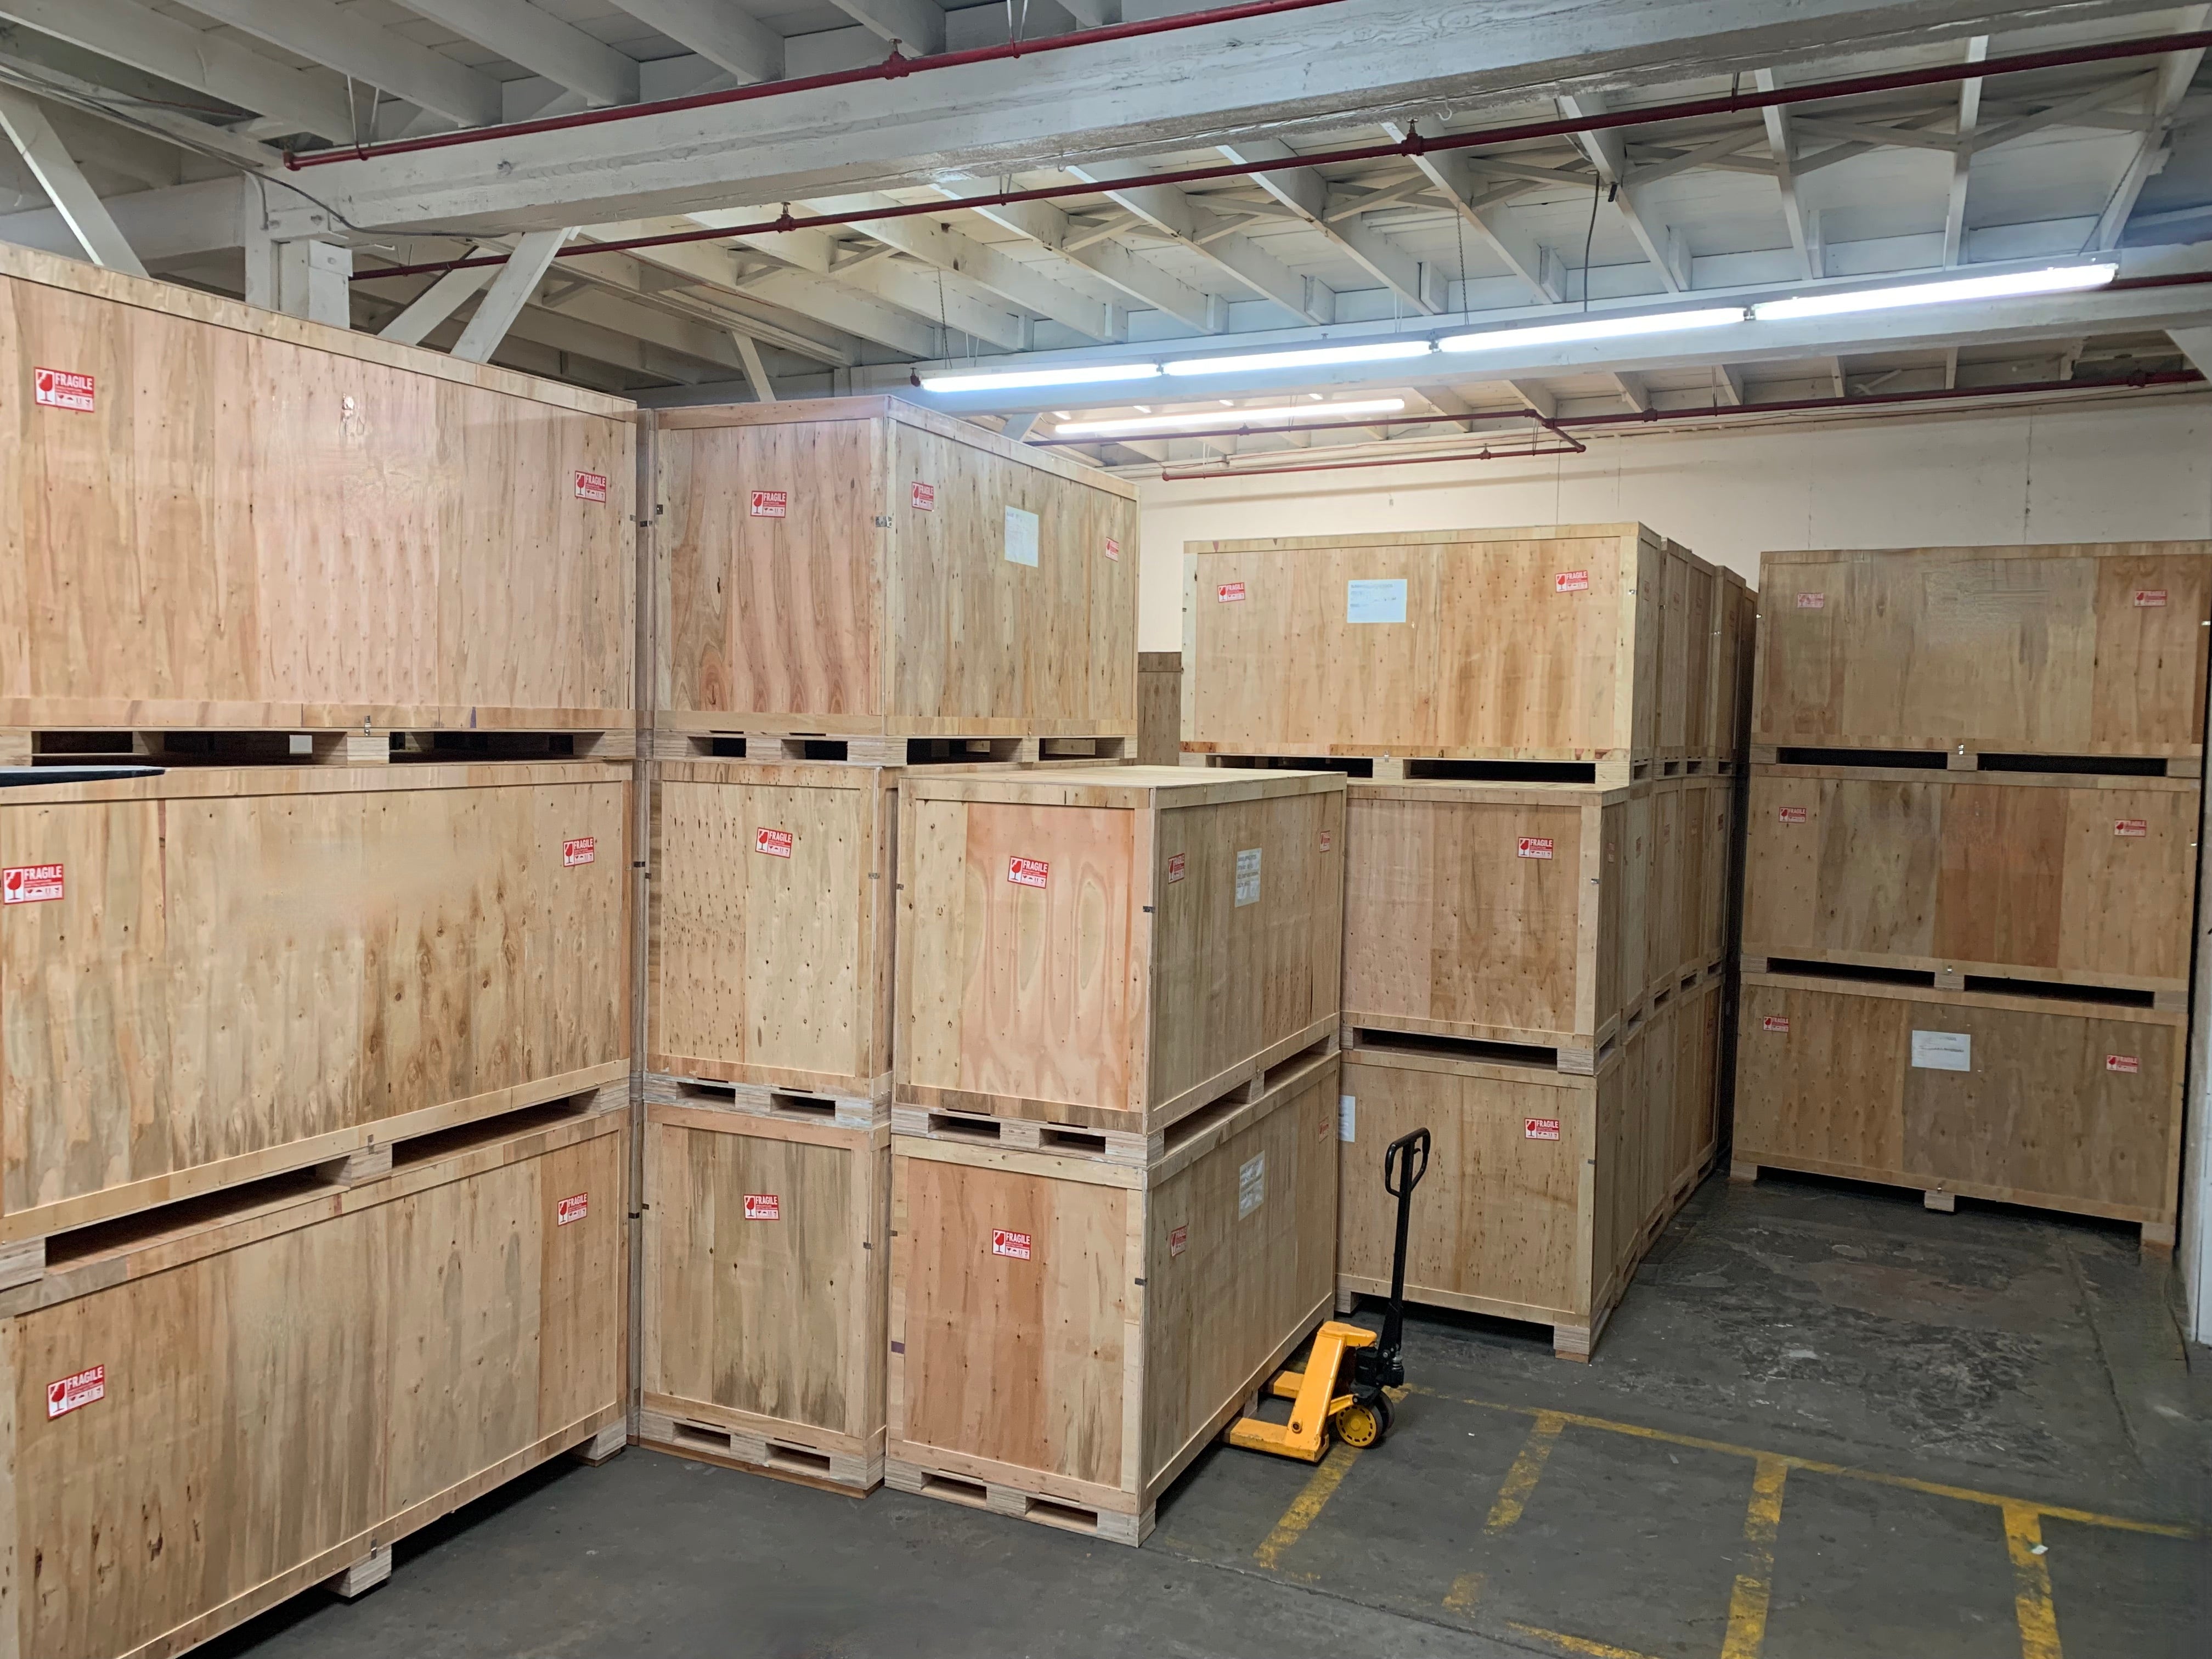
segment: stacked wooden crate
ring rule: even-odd
[[[2212,543],[2167,543],[1767,555],[1750,791],[1734,1173],[1748,1179],[1767,1166],[1917,1187],[1931,1207],[1951,1209],[1960,1194],[2136,1222],[2148,1247],[2170,1248],[2174,1237],[2212,582]]]
[[[0,582],[0,715],[12,769],[0,794],[0,1328],[15,1409],[6,1417],[8,1553],[37,1583],[0,1611],[0,1646],[27,1655],[179,1650],[323,1578],[357,1591],[388,1571],[392,1540],[564,1449],[622,1443],[626,1227],[633,553],[629,405],[41,255],[0,250],[0,393],[9,575]]]
[[[865,1492],[883,1479],[896,884],[901,793],[925,772],[1126,760],[1138,732],[1134,489],[1085,466],[888,398],[852,398],[663,412],[648,438],[659,518],[650,555],[657,604],[649,937],[642,1438],[685,1454]]]
[[[1435,1168],[1416,1206],[1407,1284],[1414,1300],[1549,1324],[1559,1354],[1583,1358],[1644,1250],[1709,1166],[1717,1142],[1715,1094],[1748,593],[1741,580],[1635,524],[1191,544],[1187,557],[1183,745],[1187,762],[1261,768],[1310,761],[1355,769],[1347,811],[1343,1239],[1338,1283],[1343,1299],[1387,1291],[1393,1235],[1380,1152],[1398,1133],[1426,1124],[1438,1137]]]

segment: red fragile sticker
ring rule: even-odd
[[[1768,1016],[1764,1018],[1763,1029],[1769,1033],[1788,1034],[1790,1029],[1790,1020],[1786,1017]]]
[[[588,1212],[588,1193],[581,1193],[561,1198],[556,1204],[556,1224],[563,1226],[586,1218]]]
[[[1554,577],[1555,593],[1565,593],[1587,591],[1590,586],[1589,573],[1585,569],[1556,574]]]
[[[1018,856],[1012,856],[1010,861],[1007,880],[1012,884],[1043,889],[1048,884],[1048,862]]]
[[[793,836],[790,832],[776,829],[761,828],[757,830],[755,851],[758,854],[789,860],[793,855]]]
[[[1330,851],[1333,847],[1333,832],[1325,829],[1319,832],[1319,850],[1325,853]]]
[[[1554,842],[1551,837],[1522,837],[1518,839],[1517,856],[1528,859],[1551,860],[1554,854]]]
[[[1188,1225],[1177,1227],[1171,1231],[1170,1238],[1170,1255],[1175,1258],[1184,1253],[1188,1246]]]
[[[744,1218],[748,1220],[780,1221],[780,1194],[746,1194],[744,1198]]]
[[[782,519],[787,516],[789,492],[776,490],[754,490],[750,492],[750,515],[756,517]]]
[[[47,1413],[51,1420],[103,1399],[105,1393],[105,1365],[95,1365],[47,1384]]]
[[[1117,538],[1105,538],[1103,544],[1105,555],[1110,560],[1118,562],[1121,556],[1121,544]]]
[[[2113,833],[2116,836],[2131,838],[2147,837],[2148,833],[2148,822],[2141,819],[2121,819],[2114,823]]]
[[[1778,810],[1778,821],[1784,823],[1803,823],[1808,822],[1808,810],[1798,806],[1784,806]]]
[[[590,501],[605,502],[609,499],[609,480],[606,476],[586,471],[578,471],[574,473],[574,489],[576,496]]]
[[[1825,592],[1799,592],[1796,599],[1796,609],[1819,610],[1825,608]]]
[[[1185,879],[1187,872],[1186,854],[1178,853],[1170,856],[1168,860],[1166,878],[1169,883],[1177,883]]]
[[[37,866],[8,867],[0,871],[0,902],[13,904],[63,899],[64,893],[64,866],[59,863]]]
[[[1218,603],[1243,602],[1247,599],[1246,584],[1241,581],[1218,585],[1217,598]]]
[[[569,868],[595,862],[596,837],[582,837],[566,840],[563,843],[563,866]]]
[[[994,1255],[1024,1260],[1032,1259],[1032,1236],[1027,1232],[1000,1229],[994,1231],[992,1237],[992,1251]]]
[[[2133,604],[2140,608],[2161,608],[2166,605],[2168,598],[2167,590],[2136,590],[2133,595]]]
[[[935,496],[934,485],[916,481],[910,485],[910,504],[913,509],[920,511],[933,511]]]
[[[1524,1137],[1531,1139],[1558,1140],[1561,1139],[1561,1127],[1559,1119],[1528,1118],[1524,1120]]]
[[[2104,1060],[2107,1073],[2139,1073],[2141,1069],[2140,1058],[2135,1055],[2108,1054]]]
[[[93,412],[95,406],[95,386],[94,376],[37,367],[34,370],[34,400],[36,404],[82,412]]]

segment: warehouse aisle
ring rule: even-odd
[[[2166,1264],[2138,1258],[2131,1230],[1965,1205],[1952,1217],[1926,1212],[1916,1196],[1773,1178],[1751,1188],[1710,1180],[1654,1250],[1588,1368],[1554,1360],[1538,1330],[1474,1319],[1418,1317],[1408,1329],[1409,1395],[1391,1442],[1364,1456],[1339,1452],[1318,1470],[1217,1449],[1162,1505],[1158,1532],[1140,1553],[885,1491],[864,1504],[633,1449],[600,1470],[555,1465],[402,1547],[392,1582],[351,1607],[310,1595],[207,1650],[264,1659],[536,1655],[1342,1654],[1757,1659],[2179,1659],[2212,1607],[2203,1563],[2212,1389],[2191,1375],[2165,1299]]]

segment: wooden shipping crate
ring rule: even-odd
[[[0,727],[621,727],[634,724],[635,409],[629,402],[21,248],[0,246],[0,544],[9,548],[0,590]],[[52,372],[85,377],[76,392],[50,398],[33,381]]]
[[[1133,1164],[1106,1156],[1013,1151],[947,1136],[894,1135],[888,1482],[893,1486],[1135,1545],[1150,1531],[1158,1496],[1252,1397],[1329,1311],[1336,1242],[1337,1054],[1324,1048],[1283,1064],[1250,1101],[1221,1103],[1174,1126],[1158,1156]]]
[[[650,1078],[647,1083],[641,1442],[674,1452],[864,1494],[881,1482],[884,1458],[890,1133],[888,1106],[791,1095],[743,1085],[725,1091]]]
[[[0,1243],[31,1247],[42,1236],[285,1170],[390,1146],[391,1142],[626,1077],[629,1070],[629,769],[590,763],[188,770],[106,782],[38,784],[0,791],[0,861],[14,890],[0,916]]]
[[[1801,747],[2201,757],[2209,617],[2212,617],[2212,541],[1772,553],[1764,556],[1754,744]]]
[[[1673,541],[1666,541],[1658,708],[1660,757],[1673,761],[1712,754],[1717,678],[1721,667],[1718,647],[1721,612],[1725,601],[1717,568]]]
[[[1146,652],[1139,654],[1138,741],[1135,759],[1139,764],[1173,766],[1180,763],[1182,728],[1182,659],[1180,653]]]
[[[333,1576],[387,1565],[392,1543],[564,1450],[620,1445],[625,1418],[627,1085],[565,1108],[538,1108],[406,1147],[388,1176],[348,1188],[298,1173],[85,1230],[64,1241],[45,1280],[0,1295],[0,1346],[12,1408],[0,1420],[8,1482],[0,1510],[10,1579],[0,1645],[25,1659],[167,1659]]]
[[[655,462],[664,520],[656,540],[660,625],[656,724],[672,730],[923,736],[1005,734],[1134,738],[1137,732],[1137,514],[1134,486],[1084,465],[887,397],[676,409],[655,416]]]
[[[2172,1247],[2182,1136],[2185,1012],[2109,1004],[1934,989],[1881,982],[1747,974],[1742,980],[1732,1173],[1745,1178],[1768,1166],[1922,1188],[1940,1209],[1963,1195],[2138,1223],[2146,1247]]]
[[[2193,779],[1829,767],[1760,767],[1751,772],[1743,951],[1755,969],[1770,957],[1935,971],[1938,983],[1959,989],[1969,975],[2150,990],[2179,1000],[2187,991],[2191,962],[2189,894],[2194,881],[2201,786]]]
[[[1352,755],[1558,761],[1597,764],[1599,783],[1626,783],[1661,747],[1662,617],[1668,553],[1660,537],[1634,524],[1188,543],[1186,552],[1183,738],[1188,750],[1234,755]]]
[[[1153,1136],[1337,1030],[1340,1007],[1345,780],[1340,774],[1128,767],[1031,772],[908,774],[901,787],[894,1101],[899,1105]]]

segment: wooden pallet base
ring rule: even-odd
[[[1923,1184],[1893,1172],[1831,1165],[1808,1160],[1784,1160],[1755,1153],[1747,1156],[1738,1152],[1729,1165],[1730,1180],[1746,1182],[1757,1182],[1762,1170],[1794,1171],[1863,1182],[1871,1184],[1922,1191],[1924,1208],[1954,1213],[1960,1196],[2048,1210],[2057,1213],[2075,1213],[2134,1222],[2140,1229],[2142,1249],[2151,1253],[2170,1254],[2176,1244],[2176,1222],[2144,1220],[2134,1216],[2114,1216],[2087,1206],[2069,1206],[2022,1195],[2017,1192],[1967,1182]]]
[[[1555,1357],[1587,1364],[1623,1287],[1613,1287],[1610,1299],[1587,1322],[1575,1322],[1547,1317],[1546,1310],[1426,1287],[1407,1285],[1405,1293],[1407,1304],[1550,1327]],[[1362,1297],[1386,1302],[1390,1290],[1388,1281],[1339,1274],[1335,1303],[1338,1316],[1347,1316],[1355,1312]]]
[[[1138,1515],[1091,1508],[1016,1487],[933,1471],[915,1463],[890,1459],[884,1465],[884,1480],[891,1488],[1133,1547],[1140,1546],[1154,1528],[1157,1506],[1149,1506]]]
[[[1166,1131],[1156,1130],[1148,1134],[1112,1130],[1097,1130],[1024,1120],[896,1105],[890,1115],[895,1135],[1082,1158],[1143,1170],[1164,1151]]]
[[[647,1410],[641,1413],[638,1440],[646,1448],[856,1497],[864,1497],[885,1480],[885,1466],[880,1447],[864,1456],[831,1449],[805,1430],[794,1425],[787,1434],[770,1436]]]
[[[1136,738],[1120,736],[1056,737],[1024,736],[926,737],[758,732],[706,732],[655,730],[651,735],[650,755],[655,760],[732,759],[873,766],[971,766],[985,763],[1037,764],[1054,761],[1109,763],[1133,759]]]
[[[717,1110],[787,1121],[809,1121],[866,1130],[890,1121],[889,1078],[881,1079],[882,1093],[867,1096],[800,1091],[750,1083],[729,1083],[716,1079],[649,1072],[645,1078],[643,1099],[647,1105],[678,1106],[699,1110]]]
[[[1652,755],[1616,750],[1555,757],[1437,754],[1420,755],[1347,748],[1279,754],[1196,750],[1186,745],[1179,757],[1185,766],[1253,769],[1342,769],[1366,781],[1380,783],[1429,780],[1509,784],[1582,782],[1616,787],[1662,776],[1663,763]]]
[[[363,726],[336,729],[0,728],[0,765],[137,763],[164,767],[285,765],[354,766],[456,762],[596,760],[629,762],[637,757],[636,731],[629,726],[580,730],[510,731]]]
[[[602,1427],[590,1441],[574,1449],[570,1455],[588,1467],[600,1467],[626,1449],[629,1440],[627,1421],[617,1421]]]
[[[2100,763],[2115,763],[2114,770],[2175,778],[2197,778],[2203,775],[2201,756],[2152,756],[2081,754],[1978,748],[1971,741],[1905,747],[1838,738],[1820,743],[1782,744],[1754,743],[1749,747],[1748,762],[1754,766],[1799,763],[1844,764],[1872,768],[1924,768],[1930,770],[2014,772],[2040,769],[2093,773]],[[1820,755],[1829,758],[1817,763],[1783,762],[1781,756]],[[1984,756],[2002,758],[2005,765],[1984,769]],[[1939,755],[1943,762],[1939,769],[1932,762]]]
[[[2124,984],[2075,975],[2063,979],[2012,965],[1946,959],[1875,956],[1863,953],[1816,953],[1804,957],[1744,954],[1736,959],[1741,974],[1813,977],[1848,977],[1853,969],[1878,969],[1884,981],[1942,991],[1990,989],[2002,995],[2006,988],[2025,982],[2046,988],[2051,994],[2083,1001],[2132,1000],[2137,1006],[2147,994],[2152,1008],[2163,1012],[2185,1012],[2189,1006],[2186,986],[2169,983],[2162,989],[2154,981]],[[1978,978],[2002,981],[1996,988],[1977,985]]]
[[[326,1580],[326,1587],[341,1598],[349,1601],[356,1600],[389,1579],[392,1568],[392,1548],[388,1543],[377,1548],[368,1556]]]

